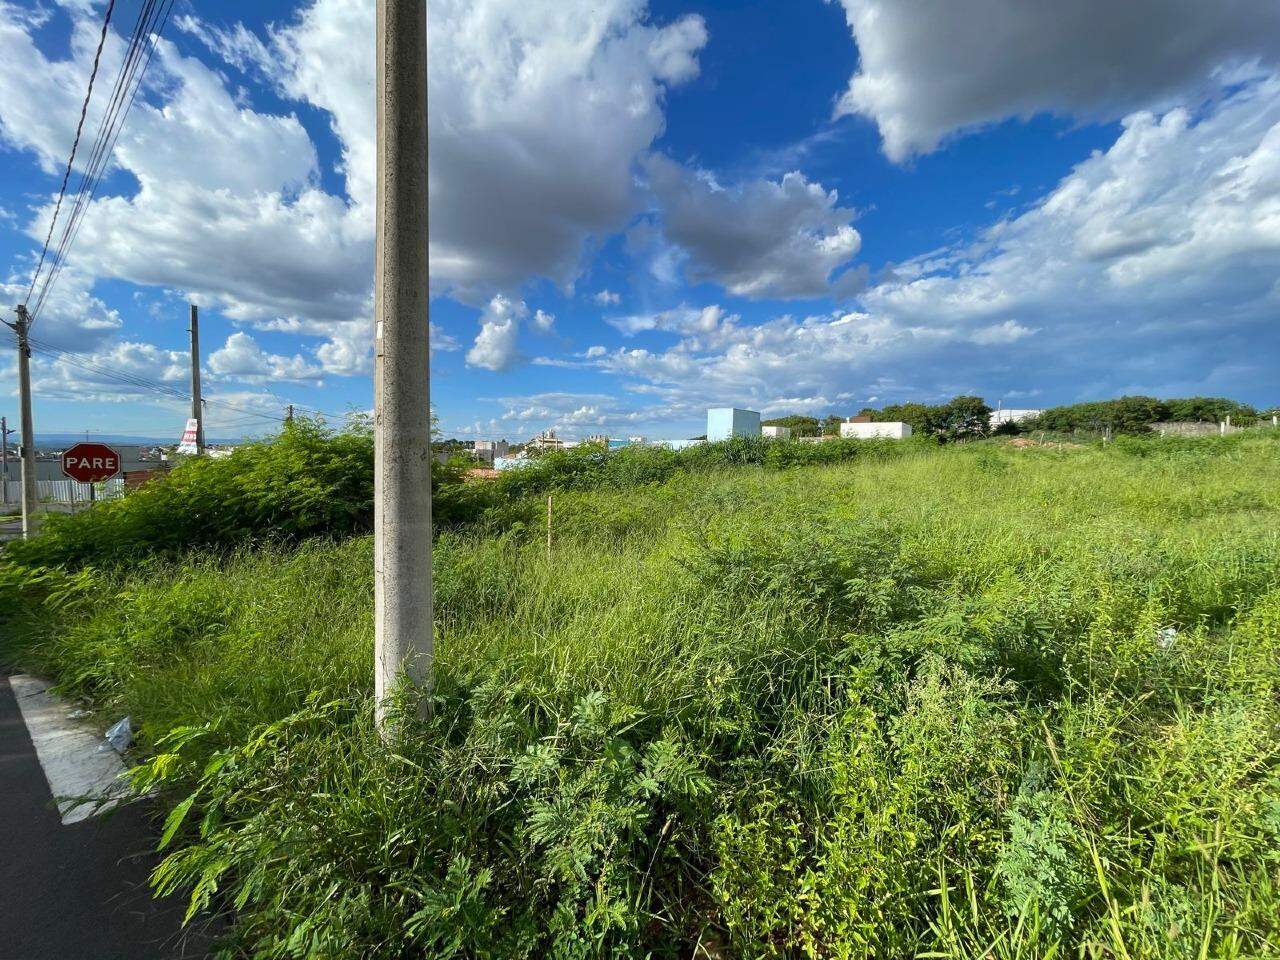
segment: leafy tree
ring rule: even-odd
[[[908,403],[888,405],[879,411],[871,411],[874,420],[878,422],[904,422],[911,426],[914,432],[926,435],[934,434],[934,421],[933,412],[935,408],[921,403],[909,402]]]
[[[790,428],[793,436],[818,436],[821,431],[821,424],[817,418],[800,415],[790,415],[762,421],[762,426],[781,426]]]
[[[990,429],[990,417],[992,410],[981,397],[966,395],[954,397],[948,404],[933,408],[932,416],[932,427],[936,436],[943,440],[950,441],[980,438],[987,435]]]
[[[1223,421],[1229,416],[1235,424],[1253,423],[1257,416],[1257,411],[1249,405],[1225,398],[1213,397],[1192,397],[1166,401],[1168,409],[1168,418],[1173,421],[1188,421],[1217,423]]]

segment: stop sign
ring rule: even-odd
[[[62,454],[62,471],[68,477],[82,483],[93,483],[113,478],[120,470],[120,458],[118,453],[104,444],[88,442],[74,444]]]

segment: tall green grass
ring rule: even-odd
[[[364,537],[158,561],[131,571],[44,571],[42,583],[20,585],[21,611],[9,624],[8,659],[52,676],[111,716],[130,711],[141,726],[140,788],[159,787],[171,811],[158,887],[188,892],[194,909],[234,912],[233,953],[260,957],[1020,957],[1237,958],[1280,955],[1280,444],[1264,435],[1059,451],[982,444],[838,466],[672,473],[655,483],[558,492],[552,560],[536,527],[443,534],[435,548],[437,663],[432,716],[389,747],[371,729],[371,543]]]

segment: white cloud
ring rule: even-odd
[[[77,352],[69,356],[52,356],[38,351],[32,358],[32,393],[43,400],[68,400],[119,403],[148,402],[180,410],[189,392],[189,356],[186,352],[166,350],[149,343],[114,341],[91,351]]]
[[[522,301],[514,301],[502,295],[495,295],[483,312],[480,319],[480,328],[473,345],[466,354],[466,363],[493,371],[504,371],[515,365],[519,358],[517,344],[520,321],[528,316],[528,308]]]
[[[210,354],[206,362],[208,370],[214,377],[253,383],[264,383],[270,381],[288,381],[297,382],[316,381],[323,373],[322,369],[300,356],[287,357],[268,353],[246,332],[235,332],[229,336],[223,346]]]
[[[807,409],[826,408],[843,394],[906,375],[914,365],[930,362],[942,348],[977,351],[971,328],[961,324],[947,327],[924,325],[908,326],[860,312],[817,315],[800,318],[784,315],[763,323],[747,324],[715,305],[700,310],[685,308],[654,316],[652,327],[645,320],[631,325],[636,329],[663,329],[680,335],[676,344],[659,352],[637,347],[590,353],[597,367],[626,379],[630,390],[657,396],[674,412],[694,413],[713,405],[736,404],[767,411],[795,404],[795,398],[807,398]],[[949,388],[945,382],[933,387],[941,392]]]
[[[539,334],[548,335],[554,332],[555,328],[555,316],[540,309],[538,309],[530,321],[530,327]]]
[[[473,300],[516,287],[535,275],[567,285],[578,275],[584,241],[622,228],[638,203],[630,168],[663,129],[662,101],[666,89],[697,75],[696,54],[708,39],[702,18],[688,15],[663,28],[647,24],[644,4],[635,0],[565,0],[552,4],[506,0],[439,0],[433,3],[429,35],[430,161],[433,289]],[[274,74],[283,91],[329,112],[342,145],[348,192],[361,216],[371,225],[374,169],[373,60],[365,46],[351,43],[352,36],[373,36],[373,0],[316,0],[293,24],[274,33],[273,42],[280,55]]]
[[[1280,64],[1280,5],[1271,0],[1232,0],[1224,3],[1184,0],[968,0],[841,0],[859,50],[859,67],[836,112],[866,116],[878,124],[887,156],[898,161],[933,150],[950,134],[1014,116],[1026,117],[1046,111],[1083,119],[1114,119],[1135,110],[1203,96],[1264,65]]]
[[[861,271],[845,269],[861,247],[861,236],[851,224],[855,211],[838,206],[838,195],[796,172],[787,173],[780,181],[754,180],[731,189],[722,187],[708,174],[683,167],[662,156],[653,156],[645,167],[659,208],[664,236],[685,255],[684,273],[691,282],[716,282],[732,294],[755,299],[841,297],[856,292],[865,283]]]
[[[666,403],[634,405],[608,393],[544,392],[525,396],[494,398],[488,401],[500,404],[500,412],[486,421],[478,421],[445,431],[466,436],[489,437],[502,436],[523,439],[543,430],[554,429],[561,438],[572,439],[600,433],[633,434],[642,427],[667,425],[676,411]]]
[[[941,250],[899,266],[860,296],[860,311],[746,323],[720,309],[686,307],[610,320],[626,336],[654,330],[675,334],[678,342],[664,349],[590,350],[585,359],[621,378],[628,388],[660,398],[676,410],[730,402],[773,411],[804,405],[815,411],[855,408],[871,398],[929,400],[974,391],[995,397],[1020,393],[1083,399],[1126,393],[1264,395],[1273,391],[1280,336],[1274,322],[1280,291],[1280,78],[1247,85],[1198,118],[1181,109],[1130,115],[1115,145],[1080,164],[1039,203],[1015,218],[1000,221],[971,243]]]
[[[244,90],[231,94],[225,78],[163,41],[116,151],[116,162],[136,179],[136,190],[98,199],[87,214],[71,261],[88,279],[113,278],[171,289],[252,325],[327,337],[317,356],[326,372],[351,372],[368,368],[351,322],[367,322],[373,266],[373,191],[374,179],[373,46],[352,39],[373,36],[373,0],[315,0],[292,22],[259,38],[240,23],[223,29],[184,15],[177,25],[235,67],[269,77],[281,93],[328,112],[341,147],[345,197],[321,189],[316,151],[298,118],[253,109]],[[432,8],[430,97],[433,291],[482,300],[540,275],[569,286],[577,275],[584,243],[624,226],[639,204],[632,167],[662,130],[664,91],[695,76],[706,27],[696,15],[653,26],[639,0],[578,0],[550,5],[500,0],[439,0]],[[71,52],[63,59],[42,52],[35,38],[50,16],[0,1],[0,141],[33,153],[45,171],[55,174],[67,151],[100,21],[89,5],[71,8]],[[104,53],[102,75],[113,76],[125,44],[113,30]],[[38,212],[27,232],[39,242],[52,204]]]
[[[32,336],[53,347],[82,350],[96,346],[122,327],[123,320],[118,311],[109,307],[90,292],[90,278],[74,268],[67,268],[62,272],[60,281],[52,290],[43,310],[32,327]],[[30,274],[16,274],[7,282],[0,283],[0,303],[13,304],[24,302],[30,285]]]
[[[621,303],[621,297],[618,293],[605,289],[591,295],[594,302],[602,306],[615,306]]]
[[[1115,145],[1079,164],[1042,202],[1016,218],[999,222],[974,243],[922,264],[906,264],[900,275],[870,290],[863,298],[866,308],[904,322],[984,322],[1025,321],[1043,329],[1064,352],[1091,339],[1115,346],[1117,337],[1167,342],[1170,337],[1229,335],[1274,316],[1273,286],[1280,273],[1280,78],[1248,85],[1199,119],[1179,108],[1160,115],[1144,112],[1129,116]]]
[[[683,306],[650,314],[638,314],[605,319],[608,323],[624,335],[629,337],[645,331],[660,331],[685,335],[706,337],[717,332],[726,316],[722,307],[715,305],[698,308]],[[735,315],[729,318],[730,323],[736,322],[739,318]]]

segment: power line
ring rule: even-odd
[[[72,214],[66,222],[54,262],[37,302],[34,316],[38,316],[51,289],[65,264],[66,255],[78,235],[83,219],[95,196],[126,117],[134,101],[152,57],[159,34],[168,16],[168,10],[157,6],[156,0],[145,0],[139,11],[117,79],[109,106],[100,123],[92,157],[80,184]]]
[[[116,0],[109,0],[93,62],[85,96],[81,109],[73,142],[53,214],[38,263],[33,275],[24,303],[25,306],[29,301],[45,261],[54,228],[57,222],[80,141],[102,53]]]
[[[65,265],[67,255],[82,226],[84,217],[94,199],[126,118],[140,89],[173,6],[173,0],[144,0],[119,71],[110,101],[100,123],[92,154],[82,177],[71,212],[64,220],[64,226],[50,266],[32,312],[33,321],[38,317],[51,290]]]
[[[133,372],[116,368],[86,355],[64,350],[49,343],[33,338],[29,338],[33,351],[53,359],[98,375],[111,381],[158,393],[173,399],[189,399],[189,395],[183,393],[180,389]]]
[[[114,367],[84,355],[61,349],[46,342],[30,338],[33,352],[84,370],[112,382],[155,393],[168,399],[190,402],[190,394],[180,389],[133,372]],[[243,406],[217,397],[206,397],[203,401],[205,405],[213,405],[245,415],[267,421],[284,422],[284,417]]]

